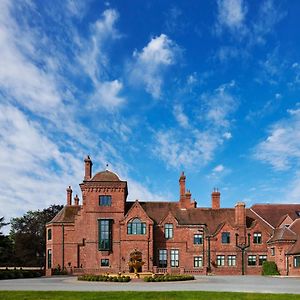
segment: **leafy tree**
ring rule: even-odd
[[[55,215],[62,209],[63,205],[51,205],[50,207],[42,210],[33,211],[29,211],[21,217],[11,218],[11,227],[10,236],[13,241],[14,245],[15,259],[15,264],[26,266],[43,266],[45,262],[46,233],[45,228],[46,223],[52,220]]]
[[[13,247],[11,239],[7,236],[3,235],[2,230],[3,227],[9,224],[10,223],[5,223],[4,218],[5,217],[0,217],[0,266],[5,266],[10,265],[13,259]]]

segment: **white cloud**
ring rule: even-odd
[[[0,88],[8,95],[13,98],[21,104],[33,111],[45,114],[49,114],[61,104],[62,100],[59,91],[59,86],[53,74],[48,73],[43,69],[36,66],[30,57],[35,50],[34,37],[24,29],[19,28],[13,17],[11,16],[12,2],[6,1],[1,1],[0,6],[0,51],[1,55],[0,66]]]
[[[183,110],[182,106],[177,104],[177,105],[174,106],[173,110],[173,114],[175,118],[181,127],[182,126],[184,128],[188,128],[189,124],[189,120],[187,116],[183,111]]]
[[[154,151],[155,155],[166,163],[168,167],[176,168],[183,167],[196,168],[204,165],[212,160],[216,152],[225,141],[231,138],[231,133],[228,131],[231,126],[231,121],[230,116],[236,109],[238,105],[238,100],[230,91],[235,85],[234,81],[229,83],[219,86],[216,90],[202,95],[199,110],[197,111],[198,119],[194,124],[188,124],[188,134],[186,130],[187,127],[158,130],[154,135],[155,144]],[[180,114],[182,108],[180,106],[176,108]],[[183,118],[183,125],[187,125],[185,118]]]
[[[244,26],[244,22],[247,11],[247,8],[243,0],[220,0],[217,2],[218,6],[218,30],[222,30],[223,26],[224,27],[232,31],[241,30]]]
[[[110,111],[115,109],[125,102],[125,98],[120,96],[123,85],[121,81],[117,79],[111,80],[107,80],[109,72],[110,64],[108,53],[108,48],[112,41],[122,37],[115,26],[119,16],[118,12],[113,9],[106,9],[103,13],[100,19],[99,19],[92,25],[91,35],[87,41],[79,39],[80,47],[81,50],[78,59],[87,74],[92,81],[94,90],[90,98],[89,106],[94,109],[103,107]]]
[[[268,132],[268,137],[258,144],[255,149],[255,158],[271,165],[275,169],[280,170],[284,170],[288,169],[293,165],[299,166],[300,162],[300,130],[299,132],[300,124],[300,109],[288,110],[290,116],[275,123],[271,127]]]
[[[123,85],[120,81],[116,80],[112,81],[106,81],[97,83],[95,88],[95,92],[92,97],[92,101],[91,103],[92,107],[99,107],[99,106],[107,108],[108,110],[112,110],[118,107],[122,104],[124,103],[125,99],[123,98],[119,95],[122,89]]]
[[[176,43],[171,40],[167,35],[161,34],[160,36],[152,38],[150,42],[139,52],[136,49],[133,54],[133,63],[129,67],[130,80],[132,84],[136,85],[140,85],[144,86],[146,91],[154,98],[157,99],[161,97],[161,90],[163,83],[163,74],[167,68],[176,63],[177,58],[180,50]]]
[[[202,109],[202,113],[200,117],[206,119],[210,123],[211,123],[215,126],[226,128],[230,127],[230,121],[229,117],[237,108],[238,103],[236,98],[231,94],[229,90],[235,86],[235,82],[231,81],[230,83],[222,85],[212,92],[202,94],[201,98],[203,106]]]
[[[231,132],[225,132],[223,135],[224,138],[228,140],[232,138],[232,136]]]
[[[218,173],[223,172],[225,168],[224,167],[221,163],[220,165],[217,165],[213,170],[214,173]]]

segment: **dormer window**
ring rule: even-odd
[[[167,223],[166,225],[165,223],[164,229],[165,237],[166,239],[170,239],[173,238],[173,224],[169,223]]]
[[[111,195],[100,195],[99,198],[99,205],[102,206],[111,206],[112,200]]]
[[[127,234],[132,235],[142,235],[146,234],[146,223],[142,222],[141,221],[139,218],[136,218],[127,223]]]

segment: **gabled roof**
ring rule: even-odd
[[[295,244],[291,247],[287,253],[287,254],[292,255],[296,254],[300,254],[300,239],[299,237]]]
[[[235,208],[223,208],[219,209],[203,208],[198,208],[180,209],[177,202],[139,202],[140,204],[151,219],[157,224],[158,224],[171,212],[178,222],[179,225],[206,225],[210,235],[216,233],[220,226],[225,223],[229,223],[233,227],[235,223]],[[247,216],[246,221],[247,227],[251,226],[255,218]],[[126,204],[127,212],[134,202],[127,202]]]
[[[69,205],[65,206],[58,212],[58,214],[47,224],[52,223],[74,223],[75,219],[75,217],[81,208],[81,206],[74,206],[76,205],[68,206]]]
[[[274,227],[276,227],[279,223],[283,216],[289,215],[290,216],[292,220],[294,220],[300,216],[296,213],[300,211],[300,204],[256,204],[251,207],[251,209],[270,224]]]
[[[297,234],[289,228],[284,226],[285,227],[277,228],[275,229],[273,235],[268,241],[268,243],[270,243],[280,241],[296,241],[297,239]]]

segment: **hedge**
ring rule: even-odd
[[[101,281],[118,282],[128,282],[132,279],[128,276],[117,276],[99,275],[83,275],[78,277],[78,280],[89,281]]]
[[[147,282],[154,282],[171,281],[180,281],[193,280],[195,279],[193,275],[170,275],[166,274],[168,275],[162,275],[151,277],[153,276],[148,276],[144,277],[144,281]]]
[[[24,270],[20,269],[18,270],[0,270],[0,280],[10,279],[27,278],[41,277],[42,275],[43,274],[39,271],[29,270]]]
[[[278,271],[276,263],[272,261],[264,261],[262,267],[262,275],[280,275],[279,271]]]

